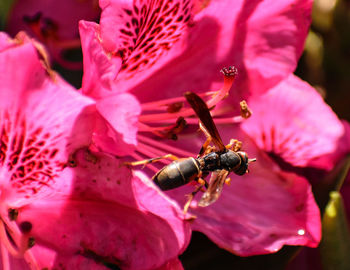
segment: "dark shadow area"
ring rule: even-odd
[[[284,247],[276,254],[246,257],[239,257],[223,249],[221,249],[208,239],[204,234],[197,232],[193,232],[192,238],[190,244],[184,253],[179,257],[185,270],[210,270],[214,269],[227,270],[235,269],[246,270],[281,270],[285,269],[285,263],[291,259],[300,247]]]

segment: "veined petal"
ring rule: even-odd
[[[156,269],[177,256],[182,252],[189,242],[190,234],[189,222],[184,221],[184,216],[180,207],[161,193],[146,177],[141,174],[133,177],[129,169],[121,165],[118,160],[113,157],[97,153],[92,153],[86,150],[79,150],[74,157],[77,167],[70,168],[73,186],[71,195],[62,193],[56,193],[57,196],[43,200],[37,201],[28,206],[19,209],[17,223],[30,222],[32,226],[31,234],[38,245],[46,246],[57,254],[52,261],[52,266],[62,265],[68,268],[78,265],[78,269],[95,269],[94,264],[115,265],[124,269]],[[86,268],[79,266],[78,262],[82,263]]]
[[[325,103],[320,95],[309,85],[292,74],[288,78],[276,86],[260,97],[252,97],[249,104],[255,115],[242,124],[243,129],[255,142],[264,151],[278,156],[291,165],[304,167],[311,164],[320,168],[327,169],[332,168],[337,160],[336,156],[316,163],[314,160],[322,156],[336,152],[339,147],[340,142],[345,133],[343,125],[329,106]]]
[[[140,100],[147,101],[154,99],[154,85],[165,91],[157,91],[157,100],[169,96],[169,92],[173,95],[179,95],[191,88],[201,90],[215,88],[220,81],[217,71],[224,66],[235,65],[239,71],[232,96],[246,97],[251,93],[262,93],[289,75],[295,68],[303,47],[309,25],[312,1],[291,0],[287,1],[234,1],[210,1],[194,16],[193,23],[188,32],[186,42],[182,47],[183,52],[177,57],[172,59],[131,91],[138,94]],[[129,87],[133,85],[133,81],[128,79]]]
[[[141,80],[151,74],[165,63],[180,54],[183,50],[182,42],[186,36],[186,32],[192,17],[192,1],[188,0],[164,1],[149,1],[139,0],[135,1],[105,0],[100,0],[100,6],[102,9],[100,24],[101,24],[101,37],[104,48],[108,51],[118,55],[123,59],[123,64],[118,75],[119,87],[122,87],[126,80],[133,85]]]
[[[36,49],[29,39],[19,40],[24,36],[18,36],[18,45],[10,47],[0,53],[0,124],[1,148],[0,152],[2,199],[18,205],[20,198],[30,199],[45,194],[39,191],[43,189],[49,191],[49,187],[54,183],[57,176],[64,168],[68,160],[70,154],[78,148],[90,145],[93,121],[87,119],[91,117],[89,105],[94,104],[93,100],[83,96],[77,92],[52,71],[47,69],[39,58],[41,52]]]
[[[119,1],[99,1],[102,9],[101,25],[93,40],[82,37],[83,42],[94,44],[97,42],[101,45],[92,45],[89,53],[84,51],[84,57],[91,58],[88,54],[95,51],[97,47],[103,46],[98,50],[107,55],[102,57],[112,62],[104,78],[116,83],[115,91],[133,91],[141,102],[165,98],[181,95],[189,89],[205,90],[217,87],[221,79],[217,72],[224,66],[235,65],[240,71],[235,89],[238,96],[246,96],[250,93],[262,93],[282,80],[294,69],[301,53],[310,20],[311,1],[290,0],[277,3],[271,0],[246,2],[242,1],[209,1],[205,3],[182,1],[165,2]],[[84,80],[93,83],[96,69],[85,65]],[[117,65],[113,63],[121,63],[119,74]],[[100,62],[99,57],[90,61]],[[154,91],[155,84],[160,91]],[[91,89],[83,84],[83,89]],[[98,92],[104,89],[94,89]],[[83,48],[90,46],[83,44]],[[105,60],[102,66],[106,66]]]

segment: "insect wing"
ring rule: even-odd
[[[198,204],[198,206],[203,207],[205,207],[211,204],[216,201],[219,197],[222,191],[225,180],[227,177],[229,173],[229,171],[223,170],[219,171],[214,171],[211,176],[208,189],[207,190],[203,195]]]
[[[220,151],[222,151],[226,149],[224,144],[223,143],[215,124],[213,120],[209,110],[205,102],[196,94],[192,92],[187,92],[186,91],[185,96],[188,102],[191,106],[202,123],[204,128],[205,128],[208,133],[212,138],[213,143],[218,147]]]

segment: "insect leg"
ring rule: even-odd
[[[199,191],[203,191],[203,187],[208,187],[208,183],[203,179],[201,178],[199,178],[196,180],[199,184],[193,192],[187,195],[188,197],[188,199],[184,207],[184,211],[183,209],[185,216],[191,203],[194,197]]]
[[[162,159],[168,159],[166,158],[173,160],[178,160],[179,158],[174,155],[170,154],[167,154],[162,156],[150,159],[138,161],[130,162],[125,162],[124,165],[135,166],[142,165],[146,166],[145,165],[155,162],[156,162]]]
[[[199,127],[201,130],[205,135],[207,139],[206,140],[202,146],[198,155],[198,156],[202,156],[204,154],[214,151],[209,145],[212,140],[212,138],[211,136],[205,128],[201,122],[199,122]]]

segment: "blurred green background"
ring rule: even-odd
[[[326,102],[330,105],[340,118],[350,120],[350,24],[350,0],[315,0],[314,3],[312,17],[312,23],[308,37],[305,45],[305,49],[295,73],[315,87],[325,98]]]

